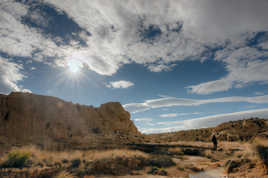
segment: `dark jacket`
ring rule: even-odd
[[[216,144],[217,144],[217,139],[215,135],[213,135],[212,140],[213,143]]]

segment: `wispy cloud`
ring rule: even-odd
[[[253,94],[258,95],[264,95],[264,93],[262,92],[256,92]]]
[[[153,119],[151,118],[135,118],[134,121],[139,122],[152,122]]]
[[[194,115],[202,114],[199,112],[194,112],[192,113],[175,113],[161,114],[160,117],[164,118],[171,117],[183,116]]]
[[[177,131],[179,130],[183,130],[185,128],[182,126],[172,126],[172,127],[156,128],[140,128],[140,130],[141,132],[146,134],[155,133],[165,133]]]
[[[166,107],[181,106],[196,106],[204,104],[215,103],[220,103],[237,102],[256,103],[260,104],[261,103],[268,103],[268,95],[262,95],[264,96],[246,97],[241,97],[237,96],[229,97],[217,98],[200,100],[196,99],[181,98],[169,97],[163,97],[163,98],[147,100],[142,103],[132,103],[126,104],[125,103],[124,108],[130,112],[134,113],[141,112],[151,109],[156,108]]]
[[[176,114],[179,116],[183,116],[194,115],[198,115],[203,113],[199,112],[194,112],[192,113],[180,113]]]
[[[170,65],[164,64],[150,64],[149,66],[148,64],[148,69],[153,72],[154,72],[169,71],[173,69],[171,68],[177,65],[175,64]]]
[[[266,53],[265,51],[261,52],[254,48],[245,47],[238,50],[232,51],[227,50],[221,53],[218,58],[226,62],[226,68],[229,73],[224,77],[218,80],[211,81],[203,83],[196,85],[188,86],[189,92],[193,93],[202,94],[208,94],[221,91],[226,91],[232,88],[240,88],[244,86],[253,82],[267,82],[268,80],[267,75],[268,77],[268,61],[261,60],[261,58],[268,58],[268,50]],[[253,60],[257,58],[259,60]],[[221,57],[224,56],[224,58]]]
[[[166,114],[161,114],[160,117],[164,118],[171,117],[175,117],[179,114],[175,113],[170,113]]]
[[[154,126],[155,124],[154,125],[153,120],[154,119],[145,117],[143,118],[137,118],[133,119],[134,121],[138,123],[142,123],[144,126],[144,124],[150,126]]]
[[[25,89],[21,86],[17,83],[25,78],[25,75],[22,74],[23,66],[16,63],[10,61],[4,58],[1,58],[0,56],[0,89],[1,93],[7,93],[11,91],[17,91],[30,92],[30,90]]]
[[[267,41],[262,43],[261,43],[257,46],[263,49],[264,50],[268,50],[268,42]]]
[[[135,85],[133,84],[135,83],[133,83],[129,81],[119,80],[121,81],[113,81],[106,85],[106,87],[111,88],[128,88]]]
[[[171,132],[181,130],[197,129],[202,128],[214,127],[224,122],[239,120],[243,119],[247,119],[251,117],[268,118],[268,109],[260,109],[256,110],[251,110],[238,112],[222,114],[197,118],[189,120],[179,121],[171,121],[159,122],[156,124],[162,126],[166,126],[167,127],[142,129],[143,133],[152,133]]]

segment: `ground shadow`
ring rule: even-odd
[[[260,157],[266,166],[268,167],[268,147],[260,145],[258,145],[257,148],[258,153]]]

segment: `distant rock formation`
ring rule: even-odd
[[[97,108],[90,106],[86,106],[64,101],[54,97],[37,95],[28,93],[13,92],[9,95],[0,95],[0,144],[21,145],[34,144],[46,149],[54,149],[58,150],[71,149],[83,149],[94,148],[115,147],[129,143],[141,142],[141,135],[133,123],[130,119],[130,114],[126,111],[124,109],[119,102],[112,102],[104,104]]]
[[[252,119],[249,119],[234,121],[223,123],[213,128],[207,128],[188,130],[175,132],[171,133],[155,134],[148,136],[150,140],[161,143],[165,142],[186,141],[211,141],[211,138],[212,134],[216,134],[218,140],[223,141],[248,141],[260,134],[268,131],[268,120],[264,119],[254,118],[250,118]]]

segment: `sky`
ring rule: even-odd
[[[268,0],[248,0],[145,0],[12,0],[0,0],[0,93],[7,94],[13,91],[28,92],[44,95],[55,96],[74,103],[97,106],[110,101],[119,101],[125,109],[131,113],[131,119],[142,133],[156,133],[201,128],[212,127],[223,122],[254,117],[268,118]]]

